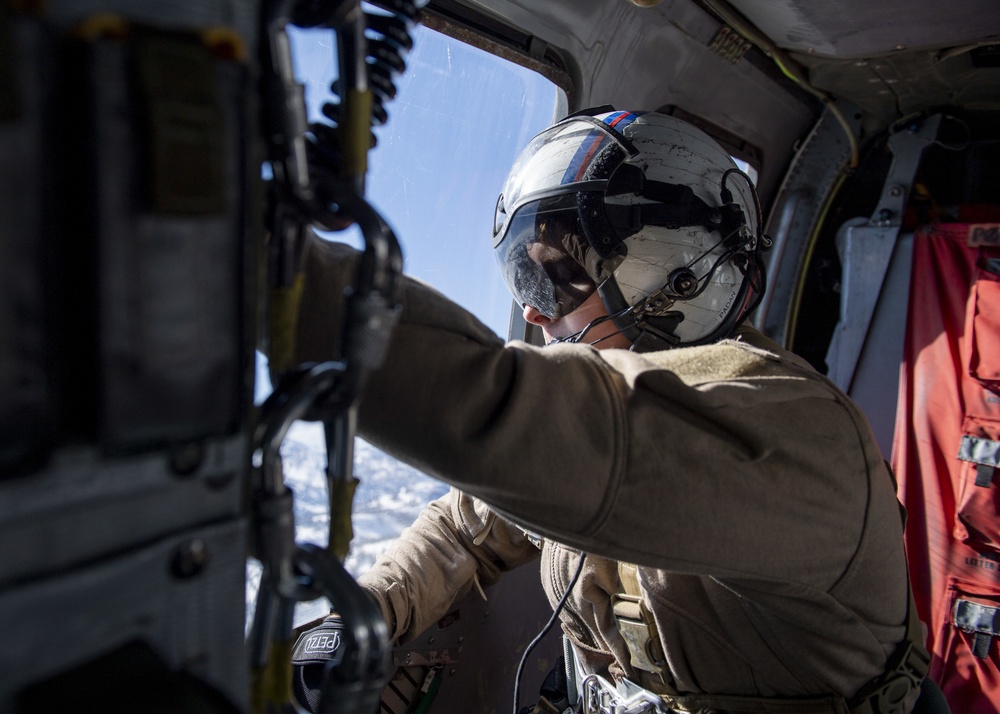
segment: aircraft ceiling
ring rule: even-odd
[[[926,0],[729,0],[729,4],[775,45],[808,70],[810,84],[837,97],[848,99],[885,122],[938,105],[960,105],[984,108],[1000,103],[1000,7],[996,0],[958,0],[948,3]],[[706,8],[724,10],[724,1],[702,0]]]
[[[867,58],[911,49],[974,46],[978,43],[994,43],[1000,40],[1000,6],[995,0],[959,0],[947,3],[928,0],[739,0],[730,0],[730,4],[755,25],[777,45],[786,50],[841,59]]]
[[[1000,105],[1000,3],[996,0],[954,0],[944,3],[934,0],[544,0],[431,0],[432,7],[460,6],[498,19],[533,39],[538,38],[571,57],[585,78],[601,60],[629,70],[658,67],[663,81],[647,90],[651,96],[664,96],[686,80],[676,68],[682,65],[684,73],[701,72],[705,62],[694,63],[696,48],[679,37],[710,44],[720,19],[754,42],[764,54],[781,58],[817,89],[865,109],[876,125],[882,125],[904,116],[938,106],[995,107]],[[615,81],[622,88],[658,82],[641,71],[639,75],[620,77]],[[619,91],[598,85],[582,87],[584,105],[592,89],[596,99]],[[710,65],[706,77],[686,77],[704,88],[717,85]],[[632,102],[652,106],[637,89]],[[736,94],[741,102],[753,98]]]

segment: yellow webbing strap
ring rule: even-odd
[[[356,477],[349,482],[337,481],[331,484],[330,503],[330,533],[327,551],[341,562],[346,558],[353,535],[352,512],[354,494],[359,481]]]
[[[370,146],[370,125],[372,113],[372,102],[373,96],[371,90],[349,90],[343,100],[346,119],[340,126],[340,139],[345,171],[350,176],[364,176],[367,171],[367,159]]]
[[[665,684],[671,680],[666,663],[661,641],[652,615],[643,601],[639,584],[636,565],[619,561],[618,571],[624,592],[618,594],[612,597],[613,612],[619,631],[628,647],[632,666],[638,670],[654,675],[654,684]]]
[[[252,673],[251,694],[251,711],[258,714],[270,714],[276,712],[287,711],[287,703],[294,701],[292,687],[292,669],[291,656],[294,639],[287,642],[277,642],[273,640],[270,644],[271,650],[267,663],[262,668],[255,668]]]
[[[296,366],[293,362],[298,317],[304,288],[304,273],[297,273],[291,286],[271,288],[268,310],[269,349],[268,347],[269,362],[271,369],[279,373],[284,372]]]
[[[130,29],[130,43],[137,87],[135,95],[142,118],[138,143],[143,166],[145,210],[157,215],[180,216],[220,215],[232,210],[227,197],[227,128],[221,92],[217,82],[218,60],[196,34],[173,32],[134,24]]]

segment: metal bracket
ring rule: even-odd
[[[767,289],[754,317],[754,324],[768,336],[784,345],[794,342],[794,317],[798,280],[805,266],[799,264],[802,255],[806,255],[814,224],[822,218],[824,203],[831,192],[836,190],[838,179],[850,155],[850,147],[842,126],[828,109],[821,117],[801,146],[774,203],[769,229],[774,244],[766,257]],[[856,135],[860,132],[859,109],[847,103],[838,103],[839,108],[848,119]]]
[[[836,243],[842,266],[842,279],[840,316],[827,353],[828,376],[841,390],[849,391],[878,300],[902,221],[904,210],[923,151],[935,140],[942,116],[938,114],[927,118],[922,124],[899,131],[887,140],[893,159],[877,206],[869,219],[857,218],[846,222],[837,232]]]

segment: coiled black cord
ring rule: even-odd
[[[367,24],[369,85],[373,93],[372,120],[374,126],[383,125],[389,118],[384,104],[396,97],[397,90],[393,80],[406,69],[405,57],[414,44],[410,32],[416,21],[418,12],[415,4],[409,0],[377,0],[376,6],[391,13],[387,15],[366,13]]]
[[[411,32],[419,20],[419,8],[426,4],[426,0],[374,0],[361,8],[363,36],[345,24],[334,23],[337,33],[338,51],[341,75],[330,87],[334,99],[321,105],[321,112],[333,124],[320,121],[309,123],[305,137],[309,171],[314,183],[316,199],[310,213],[317,225],[328,230],[340,230],[351,222],[342,218],[343,207],[337,197],[363,191],[363,185],[351,184],[352,178],[344,172],[347,147],[344,129],[347,121],[344,97],[352,88],[364,88],[370,91],[371,101],[369,126],[383,126],[389,118],[385,105],[397,95],[395,80],[406,68],[406,56],[414,44]],[[376,137],[373,131],[368,131],[368,149],[376,146]]]
[[[371,116],[372,127],[384,125],[388,119],[386,104],[396,97],[397,91],[395,79],[406,70],[406,56],[413,46],[411,31],[418,21],[419,12],[418,3],[413,0],[373,0],[367,4],[382,12],[365,11],[365,27],[367,80],[373,96]],[[321,108],[322,113],[335,124],[339,124],[341,107],[339,101],[325,103]],[[313,124],[309,128],[322,143],[330,134],[331,130],[329,126]],[[339,82],[334,82],[331,89],[334,95],[341,95]],[[372,147],[376,140],[372,133]]]

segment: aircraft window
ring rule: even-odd
[[[405,74],[397,78],[398,96],[386,105],[389,123],[376,129],[377,146],[369,155],[367,198],[394,229],[403,247],[406,273],[430,283],[469,310],[501,336],[507,336],[511,300],[495,267],[490,238],[491,221],[498,193],[511,164],[532,136],[565,113],[565,96],[554,84],[532,71],[424,27],[417,27]],[[428,502],[447,492],[447,486],[414,470],[358,439],[354,469],[361,482],[354,503],[354,537],[345,566],[355,576],[364,573]],[[297,539],[325,545],[328,520],[324,474],[326,455],[321,426],[299,422],[292,427],[282,448],[285,477],[296,493]],[[309,121],[322,121],[321,105],[331,99],[330,84],[335,75],[335,45],[332,32],[291,28],[290,35],[298,80],[305,85]],[[298,625],[325,613],[328,605],[322,601],[299,606],[295,620]],[[270,392],[265,359],[258,354],[258,403]],[[248,575],[248,624],[260,568],[252,563]],[[348,230],[328,237],[360,246],[359,233]]]
[[[735,157],[732,157],[738,168],[739,168],[749,176],[755,185],[757,184],[758,176],[758,171],[754,166],[745,161]]]

